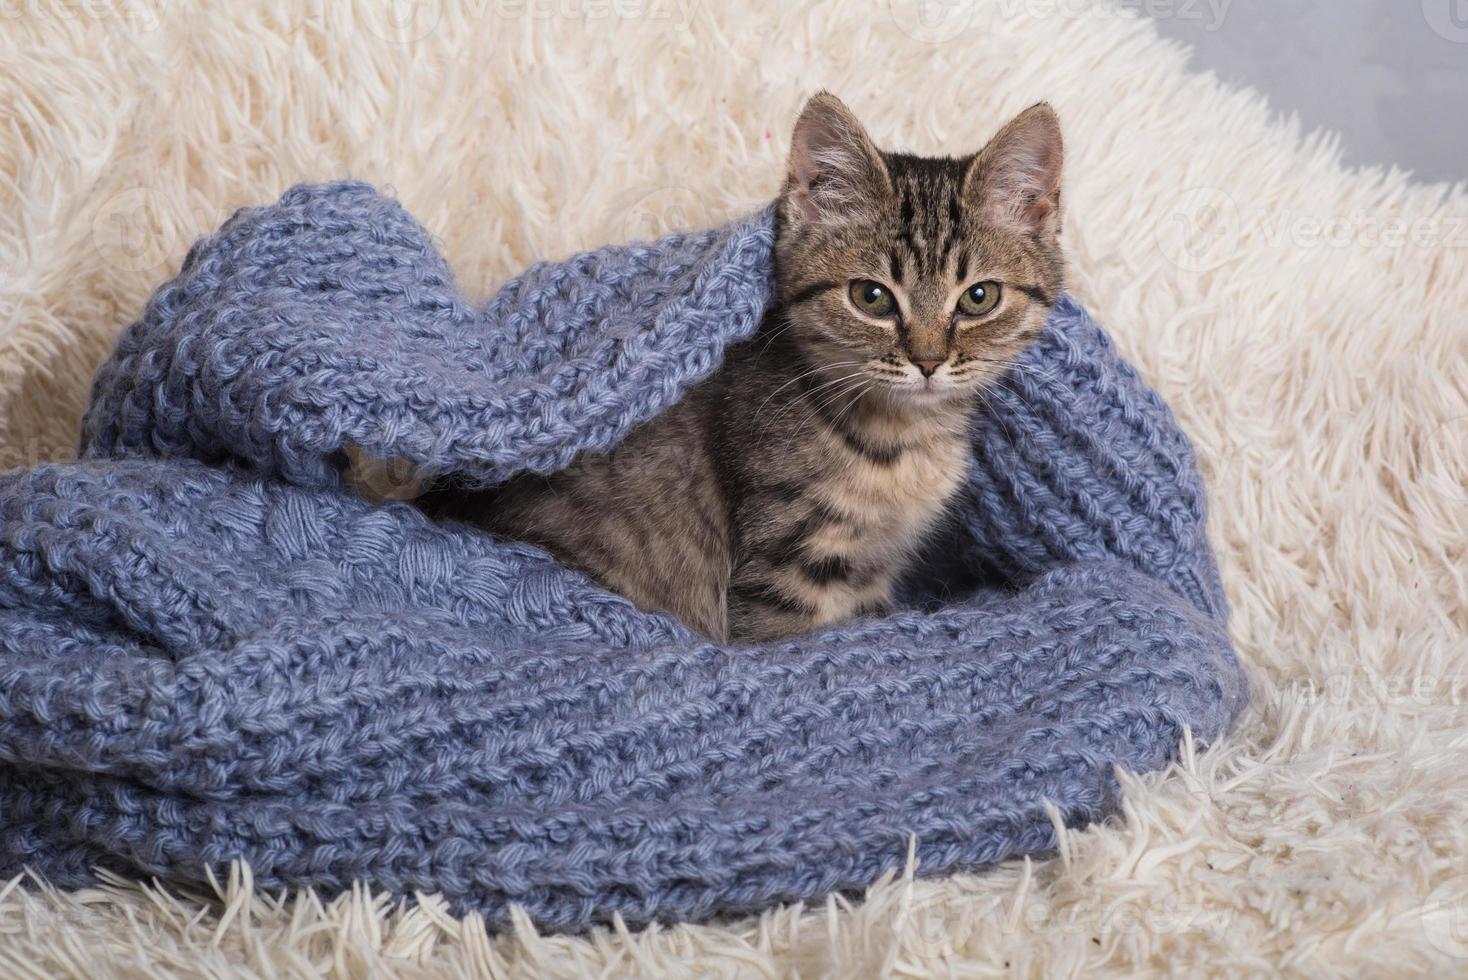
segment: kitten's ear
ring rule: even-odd
[[[1047,103],[1040,103],[1024,111],[1008,123],[973,160],[964,178],[964,196],[970,207],[976,209],[987,222],[1012,227],[1037,237],[1055,237],[1059,232],[1063,147],[1058,117]]]
[[[812,97],[803,108],[794,128],[785,193],[794,204],[796,213],[805,221],[839,223],[857,218],[891,193],[890,179],[879,152],[851,111],[835,96],[823,91]]]

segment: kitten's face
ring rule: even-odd
[[[1010,362],[1038,335],[1063,282],[1062,260],[1057,241],[1061,150],[1058,124],[1048,106],[1037,106],[1016,118],[977,156],[957,159],[917,157],[879,152],[843,104],[823,92],[808,103],[795,129],[789,177],[781,200],[777,260],[778,289],[795,345],[829,392],[871,393],[903,405],[958,404],[1005,372]]]

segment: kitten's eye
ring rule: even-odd
[[[998,304],[1001,293],[1001,285],[993,281],[982,281],[967,288],[959,297],[958,309],[965,316],[982,316],[992,311]]]
[[[892,315],[896,310],[895,300],[890,289],[881,283],[867,279],[852,281],[848,291],[849,297],[858,310],[868,315],[876,317],[884,317]]]

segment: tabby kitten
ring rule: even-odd
[[[711,638],[766,641],[890,607],[894,585],[958,488],[966,468],[969,421],[979,394],[1039,333],[1063,282],[1058,236],[1062,147],[1058,121],[1048,105],[1036,105],[1013,120],[976,156],[928,158],[880,151],[842,101],[823,92],[810,100],[798,119],[777,218],[776,300],[754,338],[729,350],[720,371],[609,452],[587,455],[552,477],[527,475],[483,493],[441,488],[423,500],[429,511],[537,544],[648,610],[665,610]]]

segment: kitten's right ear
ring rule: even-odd
[[[1053,239],[1059,232],[1063,147],[1059,122],[1052,108],[1047,103],[1040,103],[1022,112],[1007,124],[974,159],[964,179],[964,196],[986,221],[1016,228],[1031,235]]]
[[[858,120],[839,99],[823,90],[807,102],[794,127],[785,193],[795,205],[795,211],[803,220],[811,222],[841,223],[859,218],[891,192],[890,179],[879,152]]]

